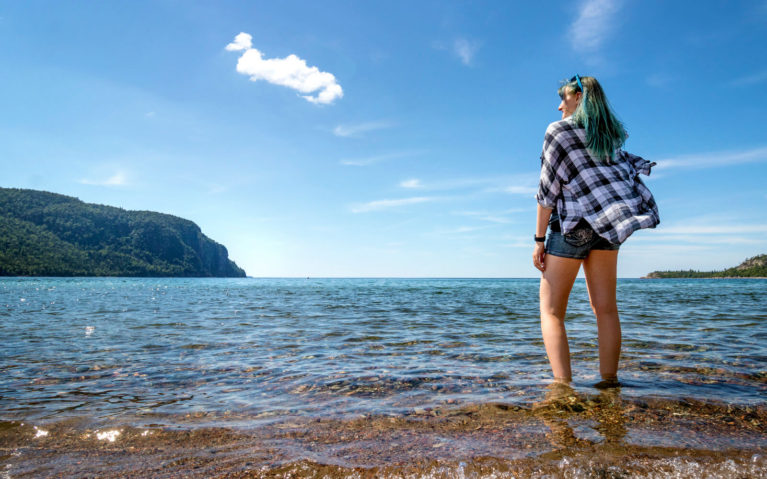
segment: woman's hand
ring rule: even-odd
[[[544,242],[535,242],[535,248],[533,254],[533,263],[536,268],[543,272],[545,268],[544,262],[545,252]]]

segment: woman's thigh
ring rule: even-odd
[[[618,250],[592,250],[583,262],[584,271],[590,300],[592,306],[596,312],[617,310],[616,299],[617,265]]]
[[[540,304],[541,312],[553,314],[559,317],[563,317],[566,311],[567,303],[572,286],[580,268],[582,260],[562,257],[547,254],[544,259],[545,268],[542,274],[540,288]]]

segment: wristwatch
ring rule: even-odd
[[[545,242],[545,235],[541,237],[534,235],[534,238],[535,242]]]

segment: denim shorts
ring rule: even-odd
[[[553,213],[549,222],[549,226],[551,230],[546,243],[545,250],[547,254],[562,257],[578,259],[585,259],[591,250],[618,250],[620,245],[611,243],[597,234],[586,221],[582,219],[571,232],[562,235],[558,215]]]

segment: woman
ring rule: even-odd
[[[546,350],[556,381],[571,382],[570,356],[564,322],[569,294],[582,263],[584,269],[590,302],[597,319],[599,351],[600,387],[618,385],[617,374],[621,343],[621,332],[616,299],[617,258],[620,244],[637,229],[655,227],[659,222],[657,206],[650,192],[638,176],[639,172],[648,175],[655,164],[621,150],[627,136],[626,130],[612,111],[601,87],[595,78],[576,75],[561,86],[558,92],[562,100],[558,108],[562,113],[562,119],[549,125],[544,138],[540,184],[536,197],[538,204],[533,263],[542,273],[540,288],[541,327]],[[551,232],[544,247],[547,226],[551,226]]]

